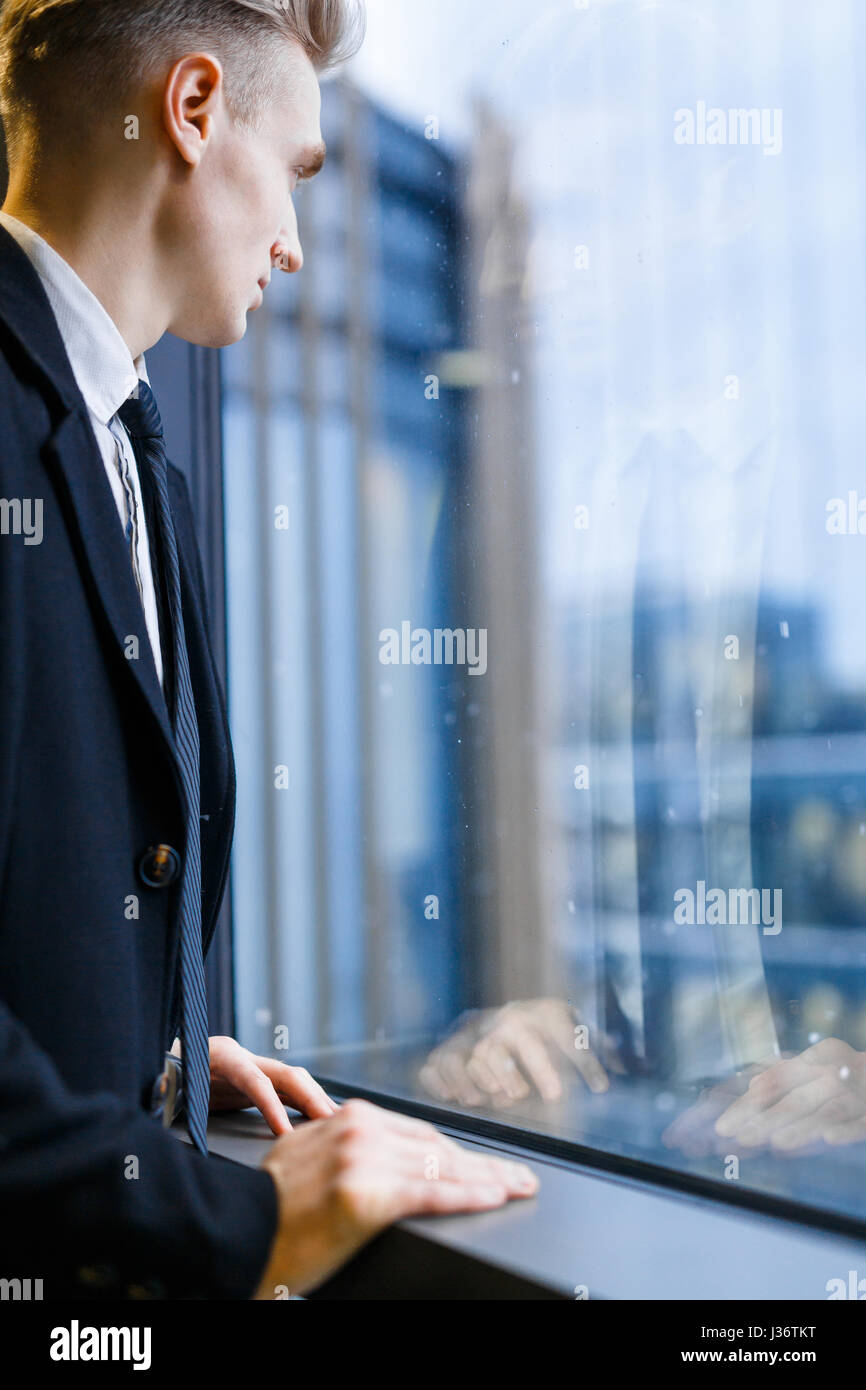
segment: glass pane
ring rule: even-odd
[[[866,650],[860,613],[866,577],[866,502],[862,501],[864,236],[863,105],[857,94],[866,12],[855,0],[660,0],[418,5],[409,0],[371,0],[368,42],[349,72],[322,88],[328,174],[297,199],[306,266],[252,317],[246,342],[226,352],[232,704],[241,790],[234,876],[238,1033],[245,1045],[308,1065],[324,1078],[688,1172],[866,1217]]]

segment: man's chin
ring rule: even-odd
[[[201,325],[184,324],[170,327],[169,331],[175,336],[193,345],[210,348],[221,348],[228,347],[242,339],[247,331],[247,311],[243,311],[239,316],[234,316],[231,321]]]

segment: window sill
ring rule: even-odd
[[[656,1300],[826,1300],[828,1279],[847,1279],[849,1269],[866,1270],[866,1242],[689,1194],[662,1190],[650,1184],[530,1153],[515,1146],[468,1139],[465,1133],[438,1126],[470,1148],[521,1158],[538,1174],[541,1186],[536,1198],[480,1215],[411,1218],[386,1231],[311,1297],[315,1299],[403,1299]],[[212,1118],[208,1130],[210,1151],[246,1165],[258,1166],[272,1138],[259,1112],[249,1110]]]

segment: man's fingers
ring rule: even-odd
[[[834,1080],[826,1075],[815,1078],[812,1071],[813,1080],[788,1092],[774,1105],[748,1118],[740,1124],[732,1136],[737,1142],[750,1146],[765,1143],[774,1134],[810,1116],[814,1117],[820,1107],[830,1098]]]
[[[837,1094],[829,1096],[821,1104],[817,1091],[813,1095],[809,1112],[796,1122],[778,1127],[771,1135],[772,1147],[784,1150],[792,1150],[824,1138],[835,1129],[863,1121],[864,1099],[851,1092],[839,1090]],[[823,1093],[826,1097],[826,1086]]]
[[[489,1064],[484,1055],[476,1050],[470,1056],[466,1065],[467,1073],[476,1083],[481,1090],[488,1097],[494,1095],[501,1090],[501,1085],[494,1071]]]
[[[561,1040],[560,1045],[564,1054],[575,1067],[591,1090],[595,1093],[601,1093],[609,1090],[609,1079],[605,1070],[594,1053],[587,1047],[576,1046],[578,1040],[576,1035],[572,1035],[569,1046],[565,1046]]]
[[[698,1099],[695,1104],[675,1119],[662,1135],[662,1142],[667,1149],[677,1148],[690,1157],[705,1157],[716,1151],[721,1142],[714,1129],[714,1122],[724,1107],[724,1099],[711,1094]]]
[[[367,1132],[366,1137],[377,1148],[387,1139],[393,1163],[407,1176],[431,1174],[436,1180],[448,1182],[470,1181],[503,1184],[516,1193],[532,1192],[538,1185],[531,1169],[522,1163],[474,1152],[442,1134],[431,1123],[394,1112],[377,1111],[370,1105],[369,1110],[375,1114],[379,1128]],[[359,1122],[355,1137],[363,1139],[368,1113],[358,1101],[351,1101]]]
[[[278,1136],[290,1132],[292,1127],[282,1102],[269,1078],[253,1064],[243,1069],[231,1083],[254,1105],[259,1109],[274,1134]]]
[[[511,1080],[516,1072],[516,1063],[506,1048],[498,1048],[494,1042],[486,1041],[483,1049],[477,1047],[466,1063],[467,1073],[485,1094],[488,1100],[492,1100],[496,1104],[508,1104],[513,1099],[518,1099],[521,1093],[519,1083],[513,1093]],[[527,1086],[523,1094],[528,1094]],[[506,1079],[510,1082],[506,1088]]]
[[[609,1079],[603,1067],[594,1054],[588,1050],[575,1049],[575,1065],[592,1092],[599,1094],[605,1092],[609,1089]]]
[[[482,1015],[453,1039],[431,1052],[418,1075],[424,1087],[442,1099],[458,1098],[465,1105],[477,1105],[489,1097],[499,1106],[527,1097],[534,1088],[542,1098],[553,1101],[562,1096],[562,1070],[557,1064],[560,1050],[593,1092],[602,1093],[609,1089],[609,1075],[598,1053],[576,1045],[579,1036],[572,1011],[559,999],[543,999],[512,1003]],[[600,1033],[601,1043],[611,1051],[609,1070],[622,1073],[627,1069],[616,1054],[612,1041]]]
[[[779,1102],[797,1086],[804,1081],[811,1081],[815,1075],[814,1068],[807,1063],[794,1060],[777,1063],[760,1073],[751,1080],[745,1094],[728,1107],[716,1124],[716,1132],[723,1137],[728,1137],[738,1132],[747,1124],[756,1119]]]
[[[446,1083],[437,1066],[432,1055],[419,1071],[419,1081],[432,1095],[441,1100],[447,1100],[452,1099],[454,1094],[450,1085]]]
[[[495,1162],[479,1162],[470,1166],[462,1175],[447,1179],[433,1175],[407,1179],[403,1188],[403,1201],[409,1204],[404,1210],[414,1213],[454,1212],[500,1206],[510,1199],[529,1198],[537,1193],[538,1183],[529,1170],[525,1170],[525,1176],[518,1176],[508,1170],[521,1170],[522,1166]]]
[[[460,1185],[422,1180],[407,1182],[401,1196],[402,1215],[441,1214],[475,1211],[498,1208],[504,1205],[508,1199],[508,1193],[503,1185],[481,1183]]]
[[[836,1123],[825,1125],[823,1136],[826,1143],[832,1146],[856,1143],[866,1141],[866,1115],[845,1123]]]
[[[431,1151],[429,1157],[436,1156],[438,1173],[440,1180],[458,1183],[471,1182],[492,1185],[504,1184],[510,1195],[530,1195],[537,1190],[538,1180],[526,1164],[482,1154],[475,1153],[448,1139],[434,1131],[440,1142],[435,1151]],[[423,1147],[429,1148],[429,1137],[425,1135],[422,1140]]]
[[[439,1072],[452,1094],[461,1104],[469,1106],[480,1104],[483,1097],[474,1084],[465,1056],[460,1049],[454,1047],[445,1049],[438,1060]]]
[[[518,1068],[509,1046],[492,1035],[480,1040],[476,1047],[472,1061],[488,1068],[498,1083],[500,1090],[493,1096],[497,1101],[504,1097],[510,1100],[524,1099],[529,1093],[529,1088]]]
[[[619,1054],[618,1046],[608,1034],[602,1033],[600,1037],[600,1046],[597,1053],[603,1060],[603,1065],[606,1070],[622,1076],[627,1075],[627,1068]]]
[[[562,1092],[561,1080],[556,1068],[552,1061],[542,1038],[529,1027],[519,1024],[511,1031],[510,1042],[525,1073],[534,1084],[542,1098],[550,1101],[560,1099]]]
[[[604,1068],[594,1052],[588,1047],[584,1047],[577,1045],[583,1038],[583,1032],[579,1037],[575,1027],[571,1026],[561,1033],[556,1029],[554,1036],[564,1056],[578,1071],[593,1093],[603,1093],[609,1089],[609,1079]],[[615,1065],[613,1069],[623,1074],[625,1069],[614,1054]]]
[[[455,1145],[453,1152],[447,1149],[431,1150],[427,1153],[408,1152],[404,1155],[402,1169],[407,1175],[417,1176],[420,1172],[426,1179],[462,1185],[468,1184],[504,1186],[511,1195],[529,1195],[537,1189],[537,1180],[525,1165],[471,1153]]]
[[[289,1102],[310,1118],[326,1118],[340,1109],[320,1085],[304,1068],[294,1067],[272,1059],[256,1059],[261,1070],[271,1081],[278,1095]]]

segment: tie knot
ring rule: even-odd
[[[138,396],[131,395],[119,409],[118,415],[130,435],[141,438],[163,439],[163,426],[154,395],[149,385],[145,381],[139,380]]]

